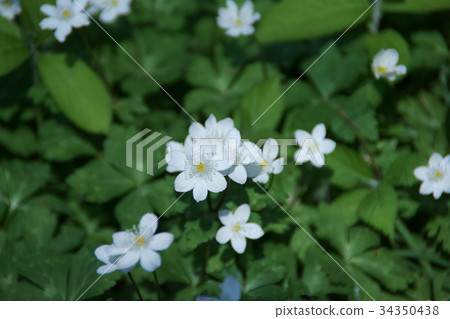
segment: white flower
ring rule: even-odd
[[[131,12],[131,4],[132,0],[90,0],[90,5],[89,12],[93,14],[100,12],[100,20],[105,23],[110,23],[116,20],[119,16],[126,15]]]
[[[226,0],[227,8],[220,8],[218,12],[217,22],[220,27],[227,30],[226,34],[233,37],[236,37],[240,35],[250,35],[254,33],[254,29],[253,24],[261,17],[259,13],[254,13],[254,7],[252,2],[248,0],[243,5],[240,10],[235,2],[231,0]]]
[[[21,8],[19,0],[0,0],[0,16],[1,16],[9,20],[13,20],[17,15],[21,13]]]
[[[321,123],[314,127],[311,134],[303,130],[297,130],[295,133],[296,140],[301,149],[297,150],[294,156],[296,164],[301,164],[305,162],[310,161],[314,166],[319,167],[323,166],[324,162],[324,155],[333,152],[336,146],[336,143],[330,139],[325,138],[326,134],[326,129],[325,125]]]
[[[260,183],[267,183],[269,179],[269,174],[280,174],[284,167],[285,159],[281,158],[275,159],[278,155],[279,147],[277,141],[271,138],[269,138],[263,146],[262,153],[260,150],[259,153],[255,158],[255,162],[250,164],[246,166],[247,173],[249,177],[253,177],[253,180]]]
[[[212,160],[207,155],[199,155],[200,162],[194,162],[193,155],[180,151],[172,151],[171,165],[174,171],[182,171],[175,179],[175,190],[178,192],[186,192],[192,190],[194,199],[198,202],[206,199],[208,192],[219,193],[226,189],[227,183],[224,176],[219,172],[229,168],[231,166],[224,160],[220,161]]]
[[[113,233],[113,245],[109,245],[98,247],[95,253],[98,259],[107,264],[98,268],[97,272],[102,274],[106,271],[110,272],[116,270],[121,270],[126,272],[134,268],[139,261],[141,266],[147,272],[152,272],[161,266],[161,256],[156,252],[168,249],[172,243],[174,238],[171,233],[163,232],[155,235],[158,225],[158,219],[155,214],[147,213],[141,219],[137,229],[130,231],[124,231]],[[114,264],[109,270],[107,268]]]
[[[257,239],[265,235],[262,229],[257,223],[247,223],[250,217],[250,208],[248,204],[243,204],[237,208],[234,214],[228,210],[223,210],[219,211],[219,219],[224,226],[219,229],[216,235],[216,239],[219,243],[224,244],[231,240],[231,244],[233,248],[237,253],[241,254],[245,251],[246,245],[246,238],[253,239]]]
[[[371,65],[372,71],[376,79],[380,79],[381,77],[385,77],[390,81],[394,81],[397,76],[406,74],[407,70],[406,66],[402,65],[397,65],[399,58],[399,54],[397,50],[393,49],[389,49],[385,50],[383,49],[378,52],[375,56]]]
[[[234,121],[230,118],[226,118],[218,122],[212,113],[206,121],[204,126],[198,123],[192,123],[189,129],[189,136],[193,139],[212,139],[223,140],[226,136],[234,127]]]
[[[228,176],[234,181],[240,184],[244,184],[247,179],[247,171],[245,166],[250,164],[255,161],[255,156],[252,154],[257,154],[259,149],[256,145],[248,141],[242,141],[240,133],[237,129],[232,129],[227,135],[224,140],[224,154],[225,158],[232,166],[227,170],[221,173]]]
[[[198,301],[239,301],[241,298],[241,292],[240,283],[232,276],[228,276],[223,282],[221,286],[221,293],[219,297],[219,298],[207,296],[200,296],[195,299]]]
[[[439,153],[433,153],[429,159],[428,166],[424,166],[418,167],[414,170],[414,174],[422,183],[419,190],[420,194],[425,195],[433,193],[433,197],[436,199],[440,198],[443,192],[446,193],[450,193],[450,155],[446,155],[444,159]]]
[[[55,30],[55,38],[60,42],[64,42],[73,29],[71,28],[79,28],[90,24],[89,18],[83,10],[86,5],[88,0],[77,0],[76,2],[72,0],[56,0],[56,6],[44,4],[40,7],[41,12],[45,14],[49,17],[43,19],[40,23],[41,29]]]

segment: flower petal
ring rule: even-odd
[[[232,237],[231,240],[231,244],[233,249],[239,254],[240,254],[244,253],[246,246],[246,241],[245,237]]]
[[[414,174],[416,178],[422,181],[425,181],[423,180],[427,179],[428,171],[428,167],[424,166],[421,166],[414,169]]]
[[[262,154],[263,152],[263,157],[266,161],[269,160],[273,160],[277,157],[279,148],[278,143],[275,139],[270,138],[264,143]]]
[[[387,51],[386,49],[382,57],[383,62],[384,66],[389,67],[387,68],[392,68],[396,66],[399,60],[399,54],[397,50],[393,49],[388,49]]]
[[[222,224],[226,226],[230,226],[233,224],[234,220],[234,216],[232,212],[228,210],[220,210],[218,213],[219,218]]]
[[[138,226],[139,232],[140,235],[144,235],[146,238],[150,238],[156,231],[158,226],[158,218],[155,214],[151,213],[146,213],[141,219]]]
[[[132,244],[133,246],[135,236],[133,233],[126,231],[120,231],[118,232],[117,232],[112,235],[113,242],[115,246],[129,248]]]
[[[152,272],[154,271],[161,266],[161,259],[160,255],[156,252],[151,250],[144,250],[141,255],[140,262],[141,266],[144,270],[148,272]]]
[[[114,264],[115,264],[118,269],[128,269],[133,267],[138,263],[140,255],[138,250],[129,250],[126,252],[118,258]]]
[[[250,213],[250,208],[248,204],[243,204],[239,206],[234,213],[235,222],[238,224],[244,224],[249,220],[251,212]]]
[[[194,199],[198,202],[202,201],[206,199],[208,193],[208,189],[204,180],[200,180],[200,178],[195,184],[193,188],[193,195]]]
[[[435,199],[439,199],[443,192],[443,189],[440,187],[435,187],[433,191],[433,196]]]
[[[156,234],[151,237],[149,245],[149,248],[153,250],[159,251],[168,249],[173,242],[174,238],[173,234],[172,234],[168,232],[162,232],[157,234]]]
[[[320,123],[315,126],[312,131],[312,136],[316,141],[320,141],[324,139],[326,135],[326,128],[324,124],[322,123]]]
[[[232,237],[232,233],[229,227],[224,226],[220,228],[216,234],[216,238],[215,236],[216,241],[220,243],[220,244],[224,244],[228,242]]]
[[[242,232],[244,235],[246,237],[250,239],[257,239],[263,236],[264,234],[263,230],[262,229],[258,224],[254,223],[246,223],[242,228]]]
[[[218,172],[214,172],[211,177],[211,179],[206,182],[206,186],[208,190],[214,193],[216,193],[221,192],[225,190],[227,186],[227,184],[226,180],[224,176]]]
[[[244,166],[242,165],[236,165],[238,166],[234,166],[234,168],[230,174],[228,175],[231,179],[237,183],[242,184],[243,184],[246,182],[247,178],[247,172]]]
[[[432,183],[428,181],[424,181],[421,185],[419,191],[419,193],[423,195],[427,195],[432,193],[434,189],[434,183]]]
[[[324,139],[319,145],[319,149],[322,154],[329,154],[333,152],[336,146],[336,142],[335,142],[330,139]]]
[[[442,161],[443,161],[443,157],[438,153],[433,153],[430,158],[428,163],[430,167],[439,166]]]
[[[56,7],[52,5],[47,4],[43,4],[40,8],[40,11],[46,15],[49,16],[54,16],[56,13]]]
[[[63,42],[66,40],[67,36],[71,33],[72,29],[71,25],[66,23],[62,24],[60,24],[56,30],[54,35],[57,40],[62,43]]]
[[[295,137],[299,146],[302,147],[306,139],[311,139],[312,137],[313,136],[309,133],[303,130],[298,130],[296,131],[295,132]]]
[[[271,167],[271,173],[276,174],[277,174],[281,173],[284,167],[285,160],[284,158],[280,158],[272,162]]]
[[[241,292],[240,283],[232,276],[228,276],[223,282],[220,296],[220,300],[225,301],[239,301],[241,298]]]
[[[206,130],[205,129],[201,124],[197,123],[192,123],[189,128],[189,134],[193,139],[197,138],[201,138],[205,137]]]
[[[186,172],[181,172],[176,178],[174,183],[175,187],[175,191],[180,192],[185,192],[189,191],[194,188],[194,186],[198,180],[197,176],[189,177]]]

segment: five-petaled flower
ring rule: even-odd
[[[255,159],[255,162],[250,164],[251,165],[246,166],[247,172],[249,177],[252,177],[255,182],[262,183],[267,183],[269,179],[269,174],[277,174],[281,173],[284,167],[285,159],[283,158],[277,158],[279,150],[279,146],[277,140],[270,138],[263,144],[263,149],[259,151]]]
[[[248,223],[251,214],[249,204],[243,204],[238,207],[234,213],[228,210],[223,210],[219,211],[219,219],[224,226],[219,229],[216,235],[216,239],[220,244],[224,244],[231,240],[232,247],[237,253],[241,254],[245,251],[246,245],[246,238],[253,239],[257,239],[265,235],[262,229],[257,223]]]
[[[253,4],[250,0],[246,1],[240,9],[235,2],[231,0],[227,0],[226,5],[227,3],[227,8],[220,8],[218,12],[217,22],[220,27],[227,30],[226,34],[232,37],[236,37],[240,35],[250,35],[254,33],[254,29],[253,24],[261,17],[259,13],[255,13]]]
[[[105,23],[109,23],[113,22],[120,16],[126,15],[130,13],[131,9],[131,4],[132,0],[89,0],[90,5],[89,12],[92,14],[100,13],[99,17],[101,21]]]
[[[13,20],[13,19],[22,12],[19,0],[0,0],[0,16],[1,16],[9,20]]]
[[[296,140],[301,149],[297,150],[294,156],[296,164],[302,164],[309,161],[316,167],[320,167],[324,165],[324,155],[333,152],[336,146],[336,143],[330,139],[325,138],[326,134],[326,129],[325,125],[321,123],[317,125],[313,128],[312,133],[302,130],[297,130],[295,133]]]
[[[156,252],[168,249],[172,243],[174,238],[171,233],[165,232],[155,234],[158,226],[158,219],[156,215],[151,213],[147,213],[141,219],[138,227],[133,230],[117,232],[113,234],[113,244],[101,246],[95,250],[95,254],[98,259],[106,264],[98,268],[97,271],[100,275],[111,272],[115,270],[120,270],[127,272],[133,269],[139,261],[144,271],[152,272],[161,266],[161,256]]]
[[[56,0],[56,6],[44,4],[40,7],[41,12],[47,15],[48,17],[43,19],[40,23],[40,29],[55,30],[55,38],[60,42],[64,42],[73,29],[71,28],[78,28],[89,25],[90,23],[88,16],[84,11],[88,0]]]
[[[375,56],[371,65],[372,71],[376,79],[380,79],[382,77],[386,78],[390,81],[394,81],[398,76],[406,74],[407,70],[406,66],[402,65],[397,65],[399,60],[399,54],[397,50],[393,49],[386,49],[388,50],[381,49]]]
[[[432,193],[434,198],[439,199],[443,192],[445,193],[450,193],[450,155],[445,156],[444,159],[439,153],[433,153],[429,159],[428,166],[424,166],[418,167],[414,170],[414,174],[422,183],[419,190],[420,194],[427,195]]]

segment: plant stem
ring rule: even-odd
[[[222,194],[222,196],[216,207],[211,211],[213,212],[218,212],[220,208],[224,202],[227,192],[229,187],[227,187]],[[229,183],[229,179],[227,182]]]
[[[374,173],[376,177],[379,181],[382,179],[381,172],[375,160],[374,155],[370,149],[367,142],[359,129],[352,120],[348,116],[344,111],[344,110],[334,103],[330,103],[331,105],[338,114],[347,122],[354,132],[357,138],[360,142],[364,150],[367,154],[369,157],[369,161],[373,169]]]
[[[159,301],[162,301],[161,292],[161,291],[159,283],[157,276],[156,271],[154,271],[153,274],[154,279],[157,291],[157,296]]]
[[[382,6],[383,0],[378,0],[374,5],[372,11],[372,20],[369,26],[370,31],[373,33],[378,33],[379,29],[380,22],[382,17],[382,12],[381,8]],[[375,1],[377,0],[373,0]]]
[[[140,301],[144,301],[144,300],[135,281],[131,273],[132,272],[128,272],[128,277],[130,278],[130,282],[131,281],[134,288],[138,296]]]
[[[400,218],[398,218],[396,222],[396,227],[400,234],[401,235],[408,246],[412,251],[420,254],[422,252],[421,251],[412,235],[406,226]],[[429,277],[432,278],[434,277],[432,268],[428,260],[426,260],[420,259],[419,262],[425,270]]]
[[[207,263],[209,258],[210,252],[210,241],[207,241],[205,244],[204,257],[203,261],[202,266],[200,277],[200,283],[204,283],[206,281],[207,273]]]

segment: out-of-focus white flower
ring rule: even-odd
[[[283,170],[285,162],[285,158],[281,158],[275,159],[278,155],[279,149],[279,145],[275,139],[269,138],[263,146],[263,148],[255,158],[255,162],[250,164],[245,167],[247,171],[248,176],[253,178],[254,181],[261,183],[267,183],[269,179],[269,174],[279,174]]]
[[[116,20],[120,16],[126,15],[130,13],[131,9],[131,4],[132,0],[89,0],[90,6],[89,11],[92,15],[100,12],[100,20],[105,23],[110,23]]]
[[[419,190],[420,194],[427,195],[432,193],[434,198],[439,199],[443,192],[445,193],[450,193],[450,155],[445,156],[444,159],[439,153],[433,153],[429,159],[428,166],[424,166],[418,167],[414,170],[414,174],[422,183]]]
[[[215,117],[212,113],[205,122],[204,126],[198,123],[192,123],[189,129],[189,136],[193,139],[212,139],[223,140],[226,136],[234,127],[234,121],[230,118],[226,118],[222,120],[217,121]]]
[[[198,301],[239,301],[241,298],[241,292],[240,283],[232,276],[228,276],[223,282],[221,286],[221,293],[219,297],[220,298],[215,297],[205,296],[200,296],[195,299]]]
[[[399,58],[399,54],[397,50],[393,49],[386,49],[388,50],[381,49],[375,56],[371,65],[372,71],[376,79],[380,79],[382,77],[386,78],[390,81],[394,81],[397,76],[404,75],[406,74],[407,70],[406,66],[402,65],[397,65]]]
[[[161,266],[161,256],[156,252],[168,249],[172,243],[174,238],[171,233],[163,232],[155,235],[158,225],[158,219],[156,215],[151,213],[146,213],[141,219],[137,228],[132,231],[124,231],[113,233],[113,245],[104,245],[96,249],[95,254],[98,259],[106,264],[97,269],[98,274],[108,273],[117,270],[121,270],[126,272],[134,268],[139,261],[141,266],[147,272],[152,272]]]
[[[21,13],[21,8],[19,0],[0,0],[0,16],[1,16],[11,21],[12,20],[18,15]]]
[[[314,166],[319,167],[324,166],[324,155],[333,152],[336,146],[336,143],[330,139],[325,138],[326,134],[326,129],[325,125],[321,123],[314,127],[311,134],[303,130],[297,130],[295,133],[296,140],[301,149],[297,150],[294,156],[296,164],[301,164],[305,162],[310,161]]]
[[[224,244],[231,240],[231,244],[233,248],[237,253],[241,254],[245,251],[246,245],[246,238],[253,239],[257,239],[265,235],[262,229],[257,223],[248,223],[250,216],[250,208],[248,204],[240,205],[233,214],[230,210],[223,210],[219,211],[219,219],[224,226],[219,229],[216,235],[216,239],[219,243]]]
[[[77,0],[76,2],[72,0],[56,0],[56,6],[44,4],[40,7],[41,12],[48,16],[41,21],[40,24],[41,29],[55,30],[55,38],[60,42],[64,42],[73,29],[71,28],[79,28],[90,24],[89,18],[83,10],[86,5],[88,0]]]
[[[236,37],[240,35],[250,35],[254,33],[254,29],[253,24],[261,17],[259,13],[255,13],[253,4],[250,0],[246,1],[240,9],[235,2],[231,0],[226,0],[227,8],[220,8],[218,12],[217,22],[220,27],[227,30],[226,34],[232,37]]]

